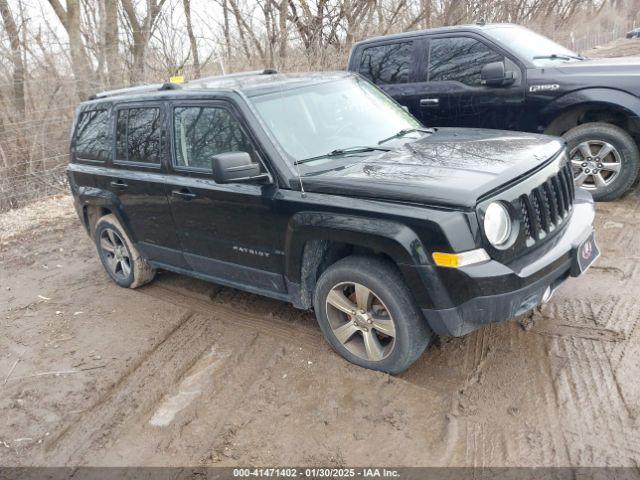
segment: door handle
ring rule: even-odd
[[[128,186],[123,180],[119,179],[115,181],[111,181],[110,184],[113,187],[117,189],[122,190],[126,189]]]
[[[187,188],[183,188],[179,190],[172,190],[171,195],[172,193],[172,196],[180,198],[187,201],[194,199],[197,195],[195,194]]]
[[[424,99],[420,99],[420,106],[423,107],[434,107],[439,105],[439,98],[422,98]]]

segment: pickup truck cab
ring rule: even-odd
[[[102,93],[78,107],[72,138],[68,178],[79,217],[95,244],[105,270],[119,286],[133,288],[150,281],[160,268],[289,302],[299,309],[313,309],[324,336],[340,355],[361,366],[393,373],[407,369],[427,347],[433,334],[461,336],[487,323],[507,320],[548,300],[555,289],[570,276],[578,276],[598,257],[592,226],[594,211],[590,194],[574,189],[565,147],[559,139],[533,134],[455,128],[427,129],[389,97],[360,76],[347,73],[282,75],[266,72],[202,79],[182,85],[159,85]]]
[[[640,138],[640,62],[639,58],[589,59],[567,49],[547,38],[523,27],[510,24],[478,24],[416,31],[369,39],[353,45],[347,69],[359,73],[383,89],[426,125],[492,128],[542,133],[564,137],[567,142],[576,184],[589,191],[596,200],[613,200],[624,194],[637,181],[640,168],[638,145]]]

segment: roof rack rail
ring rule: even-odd
[[[227,79],[239,78],[251,76],[262,75],[270,75],[279,73],[274,69],[264,69],[262,70],[257,70],[241,72],[233,73],[229,74],[217,75],[205,77],[200,78],[189,81],[188,83],[195,83],[204,82],[212,80]]]
[[[118,89],[99,92],[90,96],[88,99],[91,100],[107,98],[115,96],[124,95],[134,93],[140,93],[156,91],[181,89],[183,85],[169,82],[164,83],[152,84],[129,87]],[[259,70],[222,75],[205,77],[193,80],[186,83],[197,83],[212,80],[232,78],[239,78],[258,75],[271,75],[279,73],[274,69],[266,69],[262,70]]]
[[[142,93],[147,92],[156,91],[162,88],[163,84],[150,84],[146,85],[143,85],[118,89],[99,92],[92,96],[94,99],[98,99],[127,94],[134,93]]]
[[[182,87],[180,84],[168,82],[163,84],[162,85],[159,89],[160,90],[172,90],[181,89]]]

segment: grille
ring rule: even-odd
[[[529,193],[519,197],[522,226],[527,240],[536,241],[543,238],[562,224],[569,214],[573,206],[575,190],[572,171],[569,164],[565,164],[558,173],[536,188]]]

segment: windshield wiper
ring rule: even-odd
[[[534,55],[533,60],[542,59],[552,59],[569,60],[573,59],[580,60],[586,60],[586,57],[582,56],[571,55],[561,54],[549,54],[551,55],[547,55],[535,56]]]
[[[350,154],[358,153],[362,153],[372,151],[390,151],[390,148],[371,146],[355,146],[353,147],[344,148],[340,149],[336,149],[328,153],[295,161],[293,165],[298,165],[324,158],[342,156]]]
[[[395,134],[379,141],[378,144],[379,145],[393,139],[401,137],[413,132],[434,133],[436,129],[428,128],[407,128],[401,130]]]

